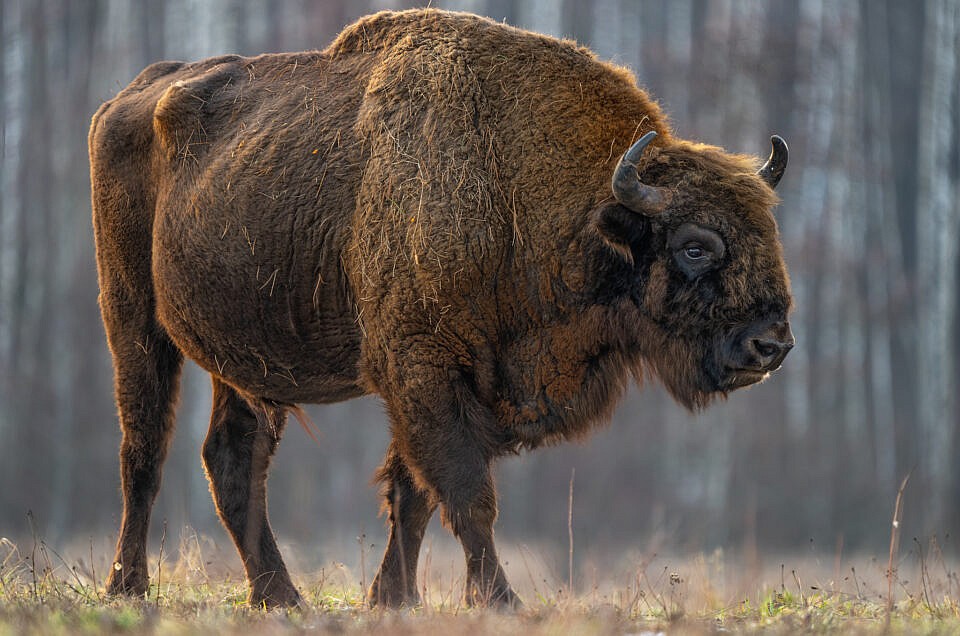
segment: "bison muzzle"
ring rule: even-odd
[[[336,402],[372,392],[383,397],[393,436],[379,474],[389,518],[389,540],[368,601],[389,606],[419,603],[416,566],[424,531],[436,507],[466,552],[468,603],[517,604],[497,557],[493,528],[498,509],[490,464],[500,456],[583,435],[608,417],[630,377],[657,376],[680,403],[692,409],[769,376],[794,344],[787,320],[792,301],[773,209],[788,150],[777,136],[768,162],[674,137],[659,109],[627,70],[599,61],[583,47],[472,16],[429,9],[375,14],[347,27],[325,51],[153,64],[97,111],[90,132],[92,197],[102,313],[115,370],[115,390],[123,436],[120,449],[123,516],[108,592],[143,595],[148,586],[146,547],[149,520],[171,434],[180,366],[185,355],[211,374],[214,406],[202,456],[218,513],[240,552],[250,586],[250,604],[290,605],[302,602],[281,558],[266,513],[266,474],[289,412],[299,413],[298,404]]]

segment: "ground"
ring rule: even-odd
[[[887,559],[795,556],[761,566],[759,557],[728,556],[720,552],[690,556],[623,555],[623,567],[604,568],[604,577],[586,567],[571,595],[566,577],[557,576],[528,548],[513,549],[512,579],[527,605],[516,613],[464,608],[458,601],[462,587],[461,564],[451,555],[425,555],[421,578],[425,602],[422,608],[400,611],[369,610],[364,606],[362,590],[370,575],[336,563],[297,580],[308,607],[267,612],[247,605],[243,578],[220,563],[225,560],[208,541],[186,533],[178,545],[152,556],[152,585],[145,599],[116,599],[103,596],[105,557],[65,557],[41,540],[19,545],[0,539],[0,634],[81,634],[226,633],[293,634],[297,633],[486,634],[690,634],[729,632],[762,633],[960,633],[960,581],[934,540],[904,548],[891,579],[886,577]],[[888,585],[892,585],[894,605],[887,606]]]

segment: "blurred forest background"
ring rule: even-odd
[[[885,552],[898,481],[913,470],[905,498],[904,533],[923,538],[936,534],[956,555],[960,517],[960,463],[958,279],[960,272],[960,3],[956,0],[459,0],[433,6],[475,12],[525,28],[577,39],[605,58],[630,67],[670,115],[679,135],[766,157],[771,132],[783,135],[792,148],[778,215],[797,301],[792,323],[799,344],[773,379],[697,416],[687,414],[654,385],[632,391],[610,425],[582,444],[547,449],[500,463],[500,541],[566,548],[568,483],[575,468],[573,522],[578,548],[710,550],[804,550],[812,540],[830,555],[841,540],[846,550]],[[2,0],[0,31],[0,537],[29,538],[28,510],[47,542],[114,541],[119,518],[118,427],[112,393],[112,370],[99,315],[90,213],[86,137],[91,114],[153,60],[324,48],[344,25],[365,13],[408,4],[372,0]],[[375,398],[309,409],[322,432],[317,446],[295,425],[289,426],[270,479],[271,516],[280,539],[310,546],[321,559],[351,559],[359,534],[384,545],[378,498],[369,480],[388,443],[385,416]],[[163,519],[174,534],[187,524],[228,545],[215,516],[198,456],[210,409],[209,380],[191,365],[184,376],[178,428],[156,511],[151,547],[156,550]]]

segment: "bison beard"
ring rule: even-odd
[[[217,58],[193,63],[165,62],[152,65],[94,115],[90,133],[91,183],[102,313],[113,360],[121,428],[122,523],[109,593],[143,594],[148,587],[145,540],[171,433],[179,372],[186,355],[213,377],[213,411],[202,454],[217,511],[240,552],[250,585],[250,604],[271,606],[301,603],[280,556],[266,513],[266,476],[288,413],[302,403],[328,403],[376,392],[386,403],[393,439],[379,473],[391,529],[385,555],[369,593],[370,603],[394,606],[419,603],[415,569],[425,527],[437,506],[466,553],[468,603],[518,604],[498,561],[493,538],[497,507],[490,465],[498,456],[582,436],[607,419],[629,377],[658,376],[679,402],[694,410],[777,369],[793,343],[789,328],[790,290],[772,210],[788,150],[777,136],[768,163],[673,137],[659,110],[626,70],[599,61],[584,48],[465,14],[416,10],[370,16],[350,26],[324,52]]]

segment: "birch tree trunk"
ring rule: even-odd
[[[19,256],[16,237],[21,215],[16,176],[20,171],[20,143],[22,136],[23,67],[25,60],[26,45],[19,3],[4,3],[0,7],[2,18],[0,53],[2,60],[2,97],[0,107],[3,119],[0,161],[0,440],[2,449],[13,448],[18,438],[16,427],[16,412],[13,405],[17,385],[14,381],[17,376],[14,353],[18,348],[16,322],[17,307],[14,294]],[[10,453],[5,453],[4,461],[0,463],[0,475],[5,483],[18,483],[18,463]],[[0,506],[11,511],[16,494],[11,489],[0,489]]]
[[[897,230],[896,203],[897,186],[892,177],[894,171],[891,132],[894,125],[890,109],[892,96],[890,76],[891,56],[888,31],[890,24],[886,4],[861,0],[860,7],[863,23],[862,31],[864,42],[862,57],[863,78],[861,107],[864,113],[860,130],[864,145],[865,178],[863,183],[865,194],[865,267],[867,306],[866,326],[869,343],[870,419],[872,427],[874,474],[879,492],[894,493],[897,486],[897,451],[895,433],[894,374],[891,341],[895,334],[893,297],[905,288],[905,278],[900,240]]]
[[[958,243],[960,239],[960,216],[957,211],[960,180],[955,154],[960,143],[960,128],[957,87],[960,83],[957,55],[960,26],[960,4],[952,0],[931,0],[927,6],[919,136],[917,222],[917,250],[919,358],[917,384],[919,426],[923,472],[928,479],[928,526],[937,527],[945,518],[951,489],[953,436],[957,420],[957,371],[951,344],[956,335]]]

